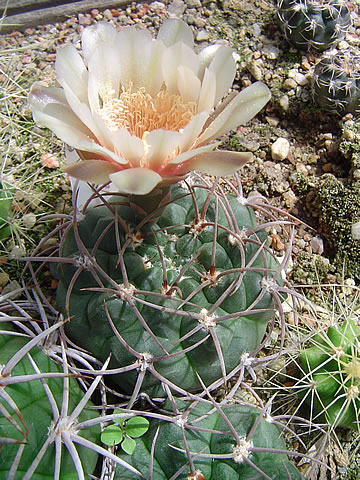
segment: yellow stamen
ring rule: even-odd
[[[146,134],[156,129],[162,129],[178,131],[186,126],[196,113],[196,102],[184,102],[180,95],[170,95],[165,88],[158,92],[153,98],[150,94],[146,93],[144,87],[132,92],[131,84],[128,89],[123,91],[117,99],[110,95],[104,98],[102,107],[99,112],[109,129],[113,132],[122,128],[126,128],[131,134],[143,139]]]

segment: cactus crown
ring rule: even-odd
[[[312,90],[314,99],[321,107],[330,112],[340,115],[344,115],[347,113],[358,115],[360,111],[360,55],[351,55],[341,52],[334,55],[328,55],[323,57],[316,65],[314,70]]]
[[[351,24],[350,12],[346,2],[342,0],[278,0],[277,9],[279,24],[287,40],[298,49],[305,50],[313,49],[317,51],[322,51],[328,49],[343,38]]]

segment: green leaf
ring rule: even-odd
[[[111,425],[107,427],[106,427],[102,433],[101,436],[101,441],[106,445],[111,446],[119,444],[123,439],[123,434],[120,428],[116,425]]]
[[[133,438],[137,438],[142,436],[145,432],[146,433],[149,427],[149,422],[146,418],[139,416],[138,416],[130,418],[126,423],[125,426],[125,430],[126,434]]]
[[[134,453],[136,446],[136,441],[129,437],[125,437],[122,443],[121,442],[121,446],[124,452],[130,455],[131,455]]]
[[[121,417],[113,420],[114,422],[115,423],[119,425],[123,428],[124,423],[126,420],[126,418],[125,417]],[[115,409],[113,413],[115,414],[119,414],[124,412],[123,411],[119,409]]]

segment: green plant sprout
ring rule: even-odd
[[[136,416],[128,419],[120,418],[114,420],[115,424],[107,426],[101,434],[101,441],[108,446],[112,446],[120,444],[123,451],[131,456],[136,448],[136,442],[135,438],[139,438],[146,433],[149,427],[149,421],[145,418],[141,416]],[[119,410],[115,409],[114,414],[123,413]]]

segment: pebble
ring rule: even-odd
[[[321,255],[324,251],[324,245],[323,240],[319,237],[313,237],[310,241],[310,245],[312,249],[313,253]]]
[[[278,58],[281,52],[280,49],[273,45],[268,44],[263,47],[262,52],[268,59],[274,60]]]
[[[272,144],[271,149],[271,156],[273,160],[277,161],[281,161],[286,159],[289,153],[290,148],[290,144],[288,140],[284,138],[280,137]]]
[[[257,37],[261,34],[261,26],[260,28],[259,24],[255,23],[252,26],[253,34],[256,38]]]
[[[294,75],[293,79],[298,85],[303,86],[307,85],[309,82],[308,78],[303,74],[299,72],[298,72]]]
[[[283,198],[288,209],[293,209],[297,201],[297,197],[294,192],[290,189],[283,193]]]
[[[287,78],[284,82],[283,85],[284,89],[288,90],[292,90],[292,89],[296,88],[297,84],[295,80],[291,78]]]
[[[249,62],[247,66],[247,69],[256,81],[258,81],[262,79],[262,71],[259,66],[258,66],[256,61],[253,60]]]
[[[288,111],[289,107],[289,97],[286,95],[284,95],[280,98],[279,103],[281,107],[285,112]]]
[[[8,274],[4,272],[0,272],[0,288],[4,287],[9,281],[9,279],[10,279]]]
[[[201,1],[199,0],[185,0],[187,7],[192,8],[197,8],[201,7]]]
[[[48,168],[54,169],[59,167],[59,161],[56,155],[54,154],[47,153],[40,156],[40,161],[42,165]]]
[[[10,280],[2,290],[2,295],[6,295],[10,293],[12,293],[11,299],[14,300],[21,298],[23,294],[23,291],[19,282],[15,280]],[[17,293],[13,293],[14,292],[18,292]]]
[[[209,32],[203,29],[196,34],[196,41],[200,42],[209,40]]]
[[[28,213],[24,215],[23,216],[21,220],[21,221],[24,227],[30,229],[36,224],[36,215],[33,213]]]
[[[169,16],[178,17],[180,18],[187,8],[185,3],[181,0],[175,0],[169,5],[168,10]]]

